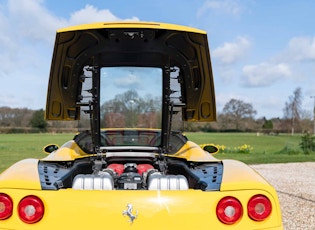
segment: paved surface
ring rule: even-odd
[[[252,165],[250,166],[257,171],[274,186],[277,191],[280,202],[284,227],[287,230],[315,230],[315,162],[307,162],[303,163],[270,164]]]

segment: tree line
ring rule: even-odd
[[[313,122],[310,114],[303,110],[302,105],[302,92],[301,88],[296,88],[293,93],[286,102],[283,109],[283,117],[277,117],[269,119],[263,117],[255,119],[257,112],[252,104],[236,99],[232,99],[226,103],[222,110],[218,113],[216,122],[208,123],[203,123],[199,122],[193,123],[184,123],[182,127],[185,131],[223,132],[260,132],[272,135],[276,135],[279,133],[313,133]],[[44,118],[44,109],[34,110],[26,108],[20,108],[0,107],[0,133],[17,132],[60,132],[75,131],[80,128],[80,122],[76,121],[46,121]],[[137,109],[132,107],[130,96],[127,92],[126,95],[122,95],[106,103],[112,106],[102,106],[102,110],[105,111],[105,107],[112,109],[111,113],[124,109],[124,113],[128,115],[128,111]],[[156,98],[139,99],[137,94],[138,100],[138,104],[141,104],[141,109],[145,111],[153,111],[157,110],[156,105]],[[130,104],[128,109],[128,103],[122,103],[124,100]]]
[[[34,110],[26,108],[20,108],[0,107],[0,133],[11,133],[44,132],[48,132],[46,131],[55,132],[72,131],[76,129],[77,122],[66,122],[46,121],[44,118],[44,109]]]
[[[209,131],[242,132],[246,131],[253,132],[262,132],[268,134],[276,135],[279,133],[313,133],[313,121],[311,117],[311,114],[302,108],[303,97],[302,96],[302,91],[300,87],[297,87],[285,103],[283,110],[283,117],[277,117],[269,119],[263,117],[256,119],[254,118],[257,113],[252,104],[245,102],[241,100],[233,99],[226,103],[222,111],[218,113],[218,117],[217,122],[205,125],[199,124],[186,124],[186,129],[193,131]]]

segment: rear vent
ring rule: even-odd
[[[65,174],[69,172],[68,170],[62,167],[61,167],[57,164],[49,163],[45,163],[40,161],[38,166],[38,170],[41,186],[43,190],[56,190],[64,187],[64,185],[60,178],[64,177]]]
[[[222,163],[216,163],[212,164],[204,164],[197,167],[192,172],[198,176],[199,180],[197,188],[204,190],[204,191],[213,190],[215,191],[220,189],[221,183],[222,181],[223,167]]]

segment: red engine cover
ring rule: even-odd
[[[111,169],[119,175],[121,175],[124,171],[124,165],[122,164],[110,164],[107,168]]]
[[[113,164],[108,165],[107,169],[108,168],[112,170],[118,174],[119,175],[120,175],[124,172],[124,168],[125,169],[123,164],[117,164],[113,163]],[[146,172],[150,169],[154,169],[154,167],[152,165],[148,164],[139,164],[138,166],[137,164],[137,169],[139,174],[141,175],[145,172]]]
[[[146,172],[150,169],[154,169],[154,167],[152,165],[148,164],[140,164],[137,166],[138,172],[141,176],[144,172]]]

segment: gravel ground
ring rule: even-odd
[[[270,183],[274,186],[277,191],[281,206],[283,223],[285,230],[315,230],[315,162],[306,162],[304,163],[269,164],[253,165],[250,166],[257,171]]]

